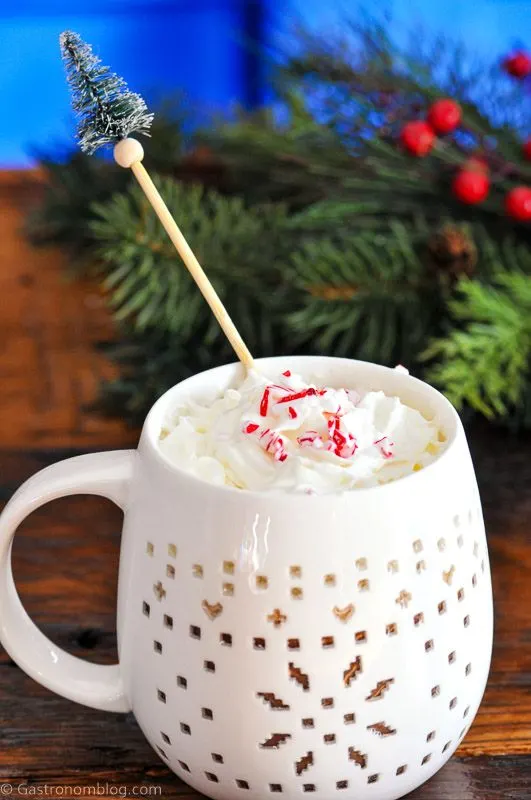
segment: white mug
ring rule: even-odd
[[[462,425],[450,403],[429,385],[397,371],[368,363],[325,357],[283,357],[258,361],[259,369],[274,374],[289,369],[332,386],[383,390],[438,421],[448,441],[445,451],[431,465],[396,482],[337,495],[316,496],[251,492],[204,482],[172,465],[159,450],[158,439],[167,414],[189,396],[208,400],[241,378],[243,368],[234,364],[199,374],[175,386],[156,402],[146,419],[138,450],[90,454],[62,461],[31,477],[10,500],[0,519],[0,638],[8,653],[30,676],[61,695],[94,708],[125,712],[132,709],[147,739],[172,770],[193,787],[211,798],[259,800],[281,792],[286,800],[308,793],[322,800],[389,800],[405,795],[433,775],[451,756],[474,719],[486,684],[492,645],[492,601],[487,547],[476,480]],[[118,666],[88,664],[62,651],[37,629],[20,604],[10,567],[11,540],[19,523],[34,509],[53,498],[78,493],[108,496],[124,510],[118,597]]]

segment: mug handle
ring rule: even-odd
[[[131,706],[124,689],[119,665],[106,666],[90,663],[69,654],[50,641],[34,624],[23,607],[14,584],[11,565],[11,550],[13,538],[18,526],[27,515],[47,502],[60,497],[77,494],[93,494],[109,498],[123,510],[127,503],[136,452],[123,450],[82,455],[64,460],[39,471],[22,485],[7,504],[0,517],[0,640],[10,657],[32,678],[61,696],[96,709],[118,712],[129,712]]]

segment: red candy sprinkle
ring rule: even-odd
[[[289,370],[287,370],[282,373],[285,377],[291,377],[291,371]]]
[[[260,404],[260,416],[264,417],[267,416],[268,409],[269,395],[270,391],[269,387],[266,387],[263,394]]]
[[[298,417],[296,410],[291,406],[289,407],[288,408],[288,412],[291,419],[294,419]]]
[[[318,448],[322,448],[324,444],[322,437],[315,431],[309,430],[297,438],[298,444],[302,447],[307,447],[314,446]]]
[[[313,387],[309,387],[309,388],[286,396],[277,401],[278,404],[283,403],[292,402],[305,397],[310,396],[321,396],[325,394],[326,390],[317,390]]]
[[[254,433],[259,427],[259,425],[255,423],[249,423],[245,426],[244,431],[245,433],[250,434]]]
[[[287,459],[287,454],[285,450],[284,443],[282,437],[274,433],[272,433],[265,447],[265,451],[272,454],[275,460],[283,462]]]
[[[383,457],[387,459],[392,457],[393,453],[391,449],[394,445],[394,442],[390,441],[388,437],[386,435],[373,443],[375,446],[379,446],[379,449]],[[383,443],[387,441],[388,443],[387,448]]]

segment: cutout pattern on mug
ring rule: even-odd
[[[193,707],[191,702],[203,685],[220,688],[233,659],[254,653],[270,666],[283,650],[289,690],[255,691],[255,701],[263,718],[263,734],[253,746],[281,754],[292,748],[292,773],[301,778],[312,770],[321,747],[338,754],[344,746],[345,767],[350,763],[366,784],[381,784],[439,759],[442,764],[450,748],[457,745],[467,731],[467,726],[457,734],[445,713],[461,721],[469,715],[475,686],[469,678],[472,670],[471,649],[467,644],[472,616],[482,589],[486,550],[469,532],[469,516],[467,511],[454,517],[452,526],[459,529],[458,535],[412,537],[407,544],[410,555],[377,562],[364,556],[353,559],[347,567],[327,564],[329,571],[316,576],[311,562],[286,563],[277,588],[277,575],[240,571],[239,563],[229,558],[208,566],[208,581],[203,564],[194,562],[190,571],[191,556],[204,559],[204,553],[189,553],[181,565],[183,548],[171,543],[147,542],[146,555],[158,575],[170,580],[152,582],[143,588],[147,596],[150,585],[161,606],[142,600],[139,609],[144,626],[154,626],[150,639],[152,656],[164,661],[174,644],[177,661],[179,636],[189,633],[189,647],[197,648],[197,665],[190,691],[186,675],[177,674],[174,686],[155,686],[155,696],[162,705],[181,707],[175,692],[185,690],[184,721],[166,722],[154,745],[162,757],[176,768],[214,783],[230,784],[239,791],[292,793],[293,787],[272,772],[264,786],[251,786],[251,781],[232,772],[221,746],[209,750],[202,765],[185,755],[186,760],[174,760],[179,751],[180,736],[200,741],[205,723],[215,732],[223,723],[217,715],[215,694],[205,687],[204,697],[209,706]],[[423,689],[430,701],[432,729],[426,725],[419,736],[417,764],[380,761],[370,741],[381,738],[383,747],[400,738],[400,720],[393,720],[393,692],[402,693],[401,678],[374,675],[370,645],[384,649],[392,669],[395,645],[400,648],[405,633],[413,660],[428,655],[438,682]],[[193,621],[183,623],[182,611],[175,603],[181,582],[199,578],[203,583],[193,583],[209,594],[198,601],[207,618],[202,628]],[[307,612],[308,597],[315,602],[315,583],[326,588],[328,625],[302,637],[296,627]],[[245,601],[246,591],[264,605],[254,631],[241,632],[227,609]],[[328,695],[312,686],[316,649],[335,674]],[[367,603],[373,595],[379,596],[386,581],[389,585],[385,610],[390,615],[374,627]],[[298,784],[298,791],[314,793],[322,800],[328,800],[329,789],[319,782]],[[342,792],[360,784],[339,773],[330,788]],[[309,715],[292,720],[298,698],[304,697]],[[359,598],[359,608],[348,602],[348,589],[371,594]],[[361,656],[353,657],[352,650],[358,645],[369,654],[367,676]],[[439,631],[456,630],[461,623],[461,633],[454,643]],[[223,614],[223,598],[229,598],[222,632],[215,622]],[[345,697],[341,692],[348,691],[354,711],[344,711]],[[281,605],[287,599],[299,600],[286,614]],[[217,664],[212,647],[228,649]],[[434,751],[422,753],[422,744],[439,742]],[[466,552],[476,560],[463,568],[461,561]],[[209,762],[223,767],[216,773],[207,768]],[[347,652],[348,656],[337,667],[336,657]],[[282,627],[288,631],[287,637],[275,632]],[[432,600],[425,602],[426,585]],[[439,596],[434,592],[437,575]],[[342,739],[348,731],[350,742]]]

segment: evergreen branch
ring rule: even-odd
[[[90,154],[105,144],[114,143],[134,132],[148,135],[153,118],[141,96],[130,91],[122,78],[110,72],[109,68],[102,65],[100,59],[94,55],[90,46],[76,33],[65,31],[60,35],[60,46],[72,95],[72,106],[78,117],[78,142],[83,152]]]
[[[115,316],[139,331],[155,327],[173,334],[177,332],[186,340],[200,333],[210,344],[222,334],[190,276],[167,243],[163,229],[137,186],[124,194],[115,196],[107,203],[93,207],[97,218],[90,228],[99,243],[98,254],[104,265],[106,275],[104,281]],[[244,299],[248,307],[253,309],[250,319],[256,318],[259,308],[274,318],[283,306],[283,285],[275,262],[289,238],[283,233],[286,211],[280,206],[245,207],[240,198],[227,198],[212,190],[208,191],[199,186],[185,186],[169,179],[155,179],[169,207],[175,215],[198,257],[208,268],[212,283],[232,313]],[[243,320],[242,331],[254,342],[259,338],[248,321]],[[268,261],[271,266],[266,276],[260,268]]]
[[[442,292],[436,281],[426,275],[410,230],[394,222],[386,231],[373,235],[361,234],[307,241],[292,255],[290,276],[300,293],[299,309],[289,314],[288,321],[296,344],[309,343],[314,351],[361,358],[389,364],[401,362],[413,365],[427,336],[437,329],[444,317]]]
[[[531,357],[531,274],[500,272],[496,277],[494,286],[486,286],[476,281],[463,280],[459,286],[460,296],[450,304],[451,313],[458,326],[445,338],[435,340],[425,353],[425,357],[441,360],[429,369],[428,378],[441,387],[453,403],[460,409],[466,403],[489,418],[505,415],[521,406],[529,392]]]

